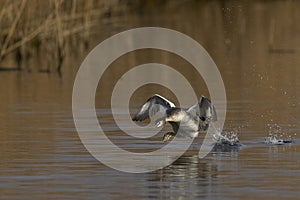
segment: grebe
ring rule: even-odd
[[[170,132],[166,133],[163,138],[163,141],[167,141],[173,138],[177,134],[184,136],[188,136],[192,138],[197,137],[200,131],[204,131],[208,129],[210,121],[211,122],[217,121],[217,116],[215,108],[211,101],[207,97],[201,96],[198,102],[194,105],[189,108],[180,108],[176,107],[174,103],[163,97],[157,94],[155,94],[147,100],[140,110],[132,119],[134,121],[142,121],[149,118],[153,116],[159,112],[163,114],[163,117],[159,118],[156,122],[156,127],[160,127],[166,124],[166,122],[170,123],[173,129],[174,133]]]

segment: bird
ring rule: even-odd
[[[164,97],[158,94],[154,94],[144,103],[138,113],[135,114],[132,119],[134,121],[143,121],[147,119],[152,117],[158,113],[162,113],[162,117],[158,118],[156,121],[155,126],[158,127],[164,126],[167,122],[171,125],[174,132],[169,132],[163,135],[163,141],[165,142],[171,140],[177,134],[181,136],[187,136],[191,138],[194,138],[198,136],[200,131],[205,131],[209,128],[209,123],[217,121],[217,117],[216,110],[213,104],[209,99],[202,95],[197,103],[192,106],[188,108],[184,108],[176,107],[175,104],[170,101]]]

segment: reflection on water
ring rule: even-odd
[[[95,41],[99,41],[116,32],[138,26],[161,26],[175,29],[191,36],[206,48],[218,66],[225,84],[228,101],[228,109],[225,127],[228,131],[239,129],[239,139],[242,145],[239,149],[225,146],[217,147],[204,159],[197,159],[198,151],[194,147],[169,167],[145,174],[130,174],[118,172],[103,165],[97,161],[86,151],[79,138],[74,127],[71,110],[71,97],[74,77],[81,60],[70,57],[61,77],[54,74],[7,72],[0,72],[0,137],[1,158],[0,171],[0,199],[7,199],[151,199],[263,199],[297,199],[299,195],[300,154],[298,134],[300,129],[299,66],[300,62],[299,49],[299,1],[256,1],[252,3],[231,1],[173,1],[178,3],[164,4],[159,10],[147,8],[144,14],[132,12],[123,16],[115,16],[105,21],[106,25]],[[160,147],[162,138],[158,135],[150,140],[136,140],[128,141],[128,136],[117,129],[110,114],[110,96],[113,86],[126,71],[140,63],[155,62],[166,64],[178,70],[190,81],[198,96],[202,94],[209,96],[205,83],[200,75],[195,75],[195,70],[183,59],[170,53],[149,49],[126,54],[116,60],[104,74],[99,83],[96,98],[97,114],[111,140],[129,150],[138,152],[142,150],[147,151],[145,145],[152,145],[152,150]],[[177,103],[175,95],[167,89],[157,85],[148,85],[138,89],[133,95],[130,101],[130,112],[138,108],[152,93],[159,93]],[[279,124],[283,132],[294,137],[294,143],[281,145],[264,145],[264,139],[269,133],[268,124]],[[170,83],[175,82],[171,77],[165,76]],[[120,163],[128,162],[125,157]]]
[[[201,198],[209,196],[212,188],[214,184],[217,180],[218,171],[217,166],[200,160],[196,155],[190,155],[188,156],[183,156],[173,163],[172,165],[160,170],[156,171],[153,175],[154,177],[148,180],[151,185],[151,189],[153,190],[153,194],[150,196],[156,199],[176,198],[177,199],[188,199]]]
[[[142,174],[131,174],[118,172],[99,163],[85,150],[78,137],[74,127],[70,110],[59,104],[49,104],[25,103],[24,105],[9,112],[5,118],[1,118],[2,123],[6,118],[16,119],[6,123],[6,128],[2,129],[1,152],[1,199],[14,199],[23,195],[36,199],[46,198],[54,199],[61,198],[65,199],[72,198],[82,199],[91,198],[117,199],[121,197],[131,199],[164,199],[168,198],[175,199],[215,199],[221,196],[228,199],[245,197],[262,199],[287,197],[294,198],[298,196],[297,183],[299,171],[299,140],[292,144],[280,146],[271,146],[263,144],[263,134],[260,138],[254,131],[246,133],[251,135],[252,140],[242,139],[243,146],[238,149],[232,146],[216,146],[210,154],[204,159],[197,158],[198,150],[193,148],[170,166],[150,173]],[[112,136],[113,140],[120,145],[139,152],[143,145],[152,145],[157,148],[162,138],[158,136],[150,142],[138,140],[126,142],[126,137],[113,126],[107,128],[107,134]],[[98,109],[96,114],[104,116],[111,124],[110,111]],[[117,162],[123,163],[127,162],[125,158]],[[284,196],[279,195],[284,191],[286,192]],[[52,110],[46,111],[50,106]]]

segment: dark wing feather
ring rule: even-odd
[[[151,117],[157,113],[157,112],[164,111],[172,107],[175,107],[175,105],[171,102],[165,98],[161,96],[156,94],[148,99],[141,109],[132,119],[134,121],[142,121]]]
[[[175,122],[168,122],[170,123],[175,134],[178,132],[179,128],[179,123]]]

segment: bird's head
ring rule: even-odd
[[[156,127],[161,127],[165,125],[166,123],[165,119],[160,119],[156,121],[155,126]]]

